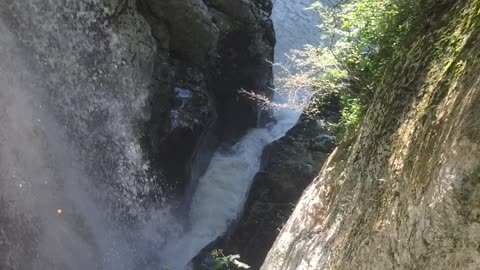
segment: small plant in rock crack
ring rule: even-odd
[[[214,260],[212,267],[213,265],[213,270],[229,270],[246,269],[250,269],[250,266],[244,263],[239,261],[240,257],[240,255],[231,255],[225,256],[222,249],[217,249],[212,251],[210,255]]]

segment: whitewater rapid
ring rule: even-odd
[[[276,123],[269,124],[264,128],[251,129],[241,140],[230,149],[221,149],[215,153],[206,172],[199,180],[198,187],[193,196],[189,214],[189,230],[169,240],[166,248],[161,251],[162,259],[166,266],[176,270],[186,269],[188,262],[192,259],[206,246],[227,231],[229,227],[240,215],[253,179],[259,169],[262,150],[269,143],[283,136],[287,130],[291,128],[298,119],[299,113],[295,111],[284,110],[278,113]]]

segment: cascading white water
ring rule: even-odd
[[[259,171],[260,159],[263,148],[269,143],[283,136],[288,129],[292,127],[298,118],[299,113],[294,111],[282,111],[277,117],[277,123],[271,124],[264,128],[253,129],[228,151],[219,151],[214,155],[206,172],[200,179],[193,197],[189,215],[190,230],[169,240],[167,246],[161,252],[164,264],[175,270],[181,270],[186,268],[189,261],[195,257],[204,247],[227,231],[229,225],[238,218],[244,203],[248,191],[255,174]]]
[[[75,207],[74,198],[62,191],[69,183],[64,179],[75,180],[71,177],[83,177],[71,170],[73,160],[66,159],[65,152],[69,148],[62,148],[61,135],[56,132],[58,127],[47,114],[43,104],[36,99],[35,92],[39,90],[33,74],[29,72],[18,56],[19,52],[12,36],[2,23],[0,26],[0,56],[2,60],[0,64],[0,98],[1,116],[0,155],[1,197],[6,209],[1,221],[8,223],[10,218],[14,219],[13,224],[16,228],[2,227],[2,242],[9,239],[9,252],[2,259],[9,258],[1,265],[15,269],[29,269],[25,261],[31,260],[36,269],[44,269],[50,267],[62,267],[70,269],[97,269],[100,263],[97,258],[96,250],[82,234],[80,222],[85,222]],[[57,261],[56,256],[66,256],[78,253],[84,256]],[[18,253],[18,249],[31,249],[26,254]],[[79,221],[78,226],[72,226],[71,220]],[[92,213],[97,209],[91,208]],[[95,229],[102,230],[100,226]],[[53,261],[57,262],[54,266]]]
[[[109,13],[101,0],[3,0],[0,5],[0,204],[5,207],[0,211],[0,258],[7,269],[62,269],[143,270],[169,266],[174,269],[184,269],[189,261],[206,245],[226,231],[230,223],[239,216],[254,175],[258,170],[261,152],[265,145],[282,136],[297,120],[298,112],[282,111],[277,116],[277,123],[251,131],[229,151],[220,151],[215,154],[207,171],[200,180],[192,201],[188,231],[183,231],[180,223],[170,216],[168,210],[151,210],[142,208],[137,196],[149,192],[151,180],[145,175],[149,165],[141,153],[137,126],[148,118],[144,110],[151,67],[145,66],[153,52],[149,46],[149,26],[139,14],[133,14],[127,22],[134,25],[135,31],[111,30],[98,14]],[[305,28],[314,36],[315,26],[304,15],[300,21],[285,14],[302,14],[309,1],[275,0],[274,20],[277,28],[277,60],[290,48],[299,48],[304,44]],[[118,218],[125,215],[138,217],[132,224],[120,225]]]

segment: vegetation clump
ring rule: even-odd
[[[251,267],[250,266],[244,263],[239,261],[240,257],[240,255],[224,255],[223,250],[217,249],[212,251],[210,255],[214,259],[212,267],[213,270],[233,270],[248,269]]]
[[[443,0],[332,0],[324,4],[317,2],[308,9],[317,11],[321,18],[322,44],[317,47],[308,45],[302,50],[293,50],[288,57],[295,67],[293,71],[285,69],[284,74],[279,80],[282,90],[291,93],[292,89],[307,88],[316,93],[329,95],[333,93],[340,97],[342,105],[341,119],[339,123],[329,125],[340,141],[345,141],[352,136],[362,121],[366,109],[373,99],[377,88],[381,85],[387,74],[388,67],[396,60],[409,45],[408,34],[414,28],[428,27],[429,23],[434,23],[435,13],[451,5],[451,1]],[[315,110],[316,104],[310,104],[307,110]]]

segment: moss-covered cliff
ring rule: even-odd
[[[262,267],[263,270],[326,269],[478,269],[480,262],[480,80],[478,73],[480,66],[480,0],[463,0],[459,1],[446,1],[425,12],[425,16],[404,38],[404,44],[388,67],[381,83],[377,88],[362,125],[354,141],[347,145],[340,146],[331,156],[314,182],[304,193],[292,216],[281,232]]]

